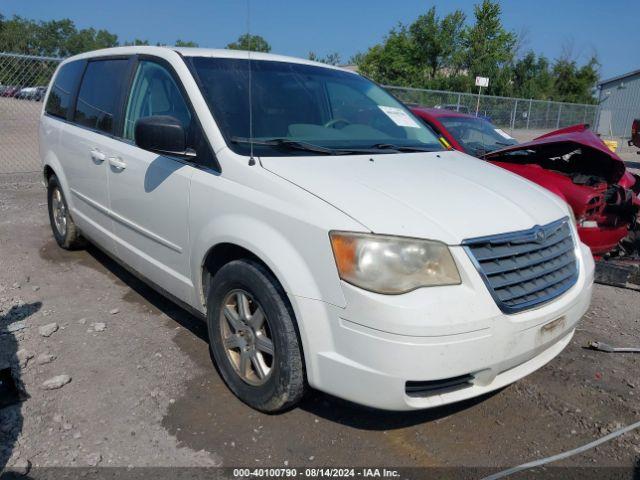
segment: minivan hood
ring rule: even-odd
[[[312,193],[344,212],[373,232],[439,240],[451,245],[456,245],[469,238],[521,230],[549,223],[567,215],[567,210],[559,200],[540,187],[503,169],[456,151],[446,151],[435,153],[411,153],[362,156],[261,157],[261,162],[264,168]]]

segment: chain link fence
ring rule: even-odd
[[[597,105],[579,104],[506,97],[473,94],[389,86],[384,87],[404,103],[453,110],[474,115],[478,106],[478,115],[488,118],[496,125],[504,129],[517,130],[552,130],[580,123],[594,124],[596,117]]]
[[[34,172],[40,170],[40,164],[38,154],[38,123],[47,86],[61,59],[44,57],[29,56],[6,53],[0,53],[0,174]]]

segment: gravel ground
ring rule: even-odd
[[[38,136],[38,124],[42,107],[42,102],[0,97],[0,147],[0,174],[20,172],[32,172],[41,170],[38,153],[39,149],[37,140]]]
[[[604,354],[582,348],[592,339],[619,346],[640,345],[640,292],[596,286],[593,304],[568,348],[547,366],[523,380],[492,395],[435,410],[405,413],[371,411],[314,391],[300,407],[282,415],[264,415],[251,410],[228,393],[211,363],[202,323],[152,291],[94,249],[68,253],[56,247],[47,221],[44,189],[28,177],[0,177],[0,367],[12,365],[29,397],[19,404],[0,408],[0,465],[65,466],[301,466],[305,465],[471,466],[506,467],[573,448],[640,419],[640,354]],[[596,449],[564,461],[561,465],[640,466],[640,431],[635,431]]]

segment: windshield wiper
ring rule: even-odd
[[[371,146],[371,148],[382,150],[395,150],[399,152],[432,152],[437,150],[422,147],[406,146],[401,146],[393,144],[383,143],[379,143]]]
[[[295,150],[300,150],[332,155],[351,153],[347,151],[336,150],[329,148],[301,141],[299,141],[283,138],[275,138],[263,140],[259,139],[252,139],[244,137],[232,137],[231,141],[235,143],[250,144],[261,146],[269,146],[282,147]]]

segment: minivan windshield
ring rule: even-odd
[[[286,62],[227,58],[191,57],[189,61],[215,119],[230,148],[238,154],[249,155],[251,142],[256,155],[266,156],[321,155],[356,153],[389,153],[444,150],[433,130],[425,126],[403,105],[376,84],[354,73],[319,66]],[[250,115],[249,105],[250,97],[252,106]]]

